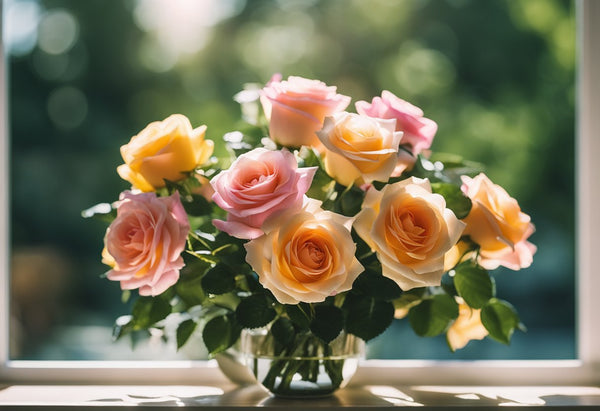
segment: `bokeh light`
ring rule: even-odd
[[[147,69],[159,72],[164,72],[174,67],[178,60],[186,55],[193,54],[203,49],[208,43],[212,33],[211,28],[223,20],[232,17],[241,11],[246,2],[239,0],[138,0],[134,8],[133,15],[136,25],[141,29],[152,35],[146,39],[139,52],[140,61]]]
[[[15,56],[20,56],[27,55],[35,47],[37,39],[37,27],[41,13],[41,9],[37,2],[33,0],[29,1],[17,1],[13,0],[5,2],[4,17],[5,20],[3,36],[3,40],[7,47],[8,53]]]
[[[77,21],[72,14],[64,10],[56,9],[48,12],[42,17],[38,27],[38,35],[39,33],[38,44],[39,48],[49,54],[61,54],[70,50],[78,39],[79,26]]]
[[[57,89],[52,92],[48,99],[47,107],[50,118],[59,128],[66,129],[72,129],[80,125],[84,121],[87,114],[88,108],[87,100],[82,91],[74,87],[66,86]]]

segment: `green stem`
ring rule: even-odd
[[[324,361],[324,366],[326,371],[330,378],[332,385],[332,389],[337,389],[341,384],[343,380],[343,372],[344,360],[342,359],[340,360],[330,360]],[[327,344],[325,344],[324,349],[325,358],[326,357],[331,355],[331,347]]]

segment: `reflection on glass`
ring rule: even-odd
[[[247,2],[240,0],[142,0],[115,2],[64,0],[11,0],[4,3],[4,39],[10,73],[11,177],[12,301],[11,357],[17,359],[57,359],[204,358],[205,352],[199,340],[178,351],[162,344],[160,335],[141,341],[133,352],[129,341],[110,342],[113,319],[129,311],[121,301],[118,285],[99,278],[105,270],[99,257],[105,224],[80,218],[81,211],[128,187],[113,170],[121,163],[118,148],[148,123],[180,111],[197,124],[206,124],[213,141],[235,128],[240,110],[232,98],[244,82],[266,83],[274,72],[320,79],[359,100],[369,100],[384,88],[419,106],[440,125],[432,148],[439,152],[454,152],[487,164],[489,178],[507,188],[538,227],[532,240],[539,248],[533,267],[519,272],[500,271],[496,277],[498,290],[516,305],[530,331],[516,335],[510,348],[491,342],[470,342],[467,348],[450,354],[443,337],[419,341],[403,321],[368,345],[370,358],[574,358],[574,109],[575,29],[573,1],[496,0],[484,2],[472,0],[422,1],[270,0]]]

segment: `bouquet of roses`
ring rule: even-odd
[[[470,339],[492,338],[507,344],[515,328],[523,328],[514,307],[496,296],[494,280],[489,271],[501,266],[516,270],[530,266],[536,247],[526,240],[535,230],[529,218],[503,188],[491,182],[478,165],[454,155],[437,155],[429,150],[438,126],[418,108],[386,91],[379,97],[355,103],[356,113],[346,111],[351,99],[319,81],[275,75],[264,87],[249,85],[234,98],[241,104],[243,124],[223,137],[231,158],[212,158],[214,142],[205,138],[206,126],[194,128],[184,115],[173,115],[161,122],[153,122],[120,149],[124,162],[116,171],[133,185],[114,204],[94,207],[84,214],[110,218],[104,241],[103,262],[111,267],[106,277],[119,283],[129,299],[130,290],[139,290],[130,315],[118,318],[113,335],[117,338],[135,331],[164,329],[166,321],[175,322],[177,347],[183,346],[198,328],[210,354],[222,353],[247,333],[259,342],[254,351],[271,355],[261,382],[275,393],[286,394],[295,380],[317,382],[323,370],[334,390],[342,383],[343,357],[336,357],[334,343],[344,334],[366,342],[384,332],[395,318],[406,317],[419,337],[445,334],[451,351],[465,346]],[[324,364],[315,360],[319,355],[331,358]]]

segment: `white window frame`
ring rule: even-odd
[[[594,268],[598,265],[596,259],[600,244],[600,144],[600,0],[577,0],[577,20],[578,70],[577,74],[576,181],[577,262],[576,301],[577,325],[576,330],[577,360],[508,360],[463,361],[391,360],[368,360],[361,366],[352,383],[356,385],[391,384],[404,385],[483,385],[576,385],[597,384],[600,380],[600,297],[600,277]],[[92,383],[103,384],[161,383],[226,384],[228,380],[216,370],[215,361],[153,361],[149,362],[81,361],[15,361],[9,359],[8,335],[9,323],[9,165],[9,140],[7,132],[6,77],[4,54],[0,44],[0,107],[0,360],[0,383]]]

